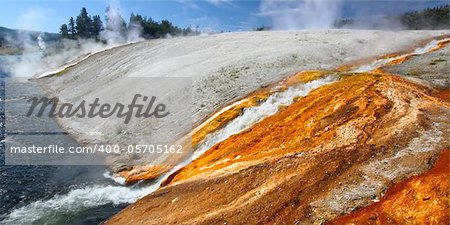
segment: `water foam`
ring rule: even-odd
[[[105,178],[113,180],[114,182],[121,185],[125,185],[126,183],[126,179],[122,177],[117,176],[113,176],[110,171],[105,171],[103,174],[103,175]]]
[[[394,61],[406,57],[424,54],[437,49],[438,47],[439,49],[439,44],[443,42],[450,41],[450,37],[446,39],[438,40],[434,40],[428,43],[423,47],[420,47],[416,49],[411,53],[405,54],[402,55],[389,58],[381,59],[376,60],[370,64],[361,66],[352,71],[358,73],[369,72],[379,68],[385,66]]]
[[[272,95],[263,103],[261,105],[252,107],[245,109],[242,115],[233,120],[222,129],[206,136],[205,139],[200,146],[194,153],[192,157],[194,159],[198,157],[214,145],[222,141],[235,134],[239,133],[255,124],[265,118],[278,112],[280,106],[286,106],[292,104],[296,97],[306,96],[310,91],[324,85],[329,84],[337,80],[337,78],[333,76],[327,76],[327,77],[289,88],[285,91],[276,93]]]
[[[167,179],[170,174],[187,165],[197,158],[215,144],[220,142],[226,139],[232,135],[240,132],[250,127],[254,124],[267,117],[276,113],[280,106],[292,104],[295,97],[304,96],[317,87],[334,82],[337,78],[329,76],[325,78],[317,80],[304,84],[289,88],[283,92],[276,93],[269,97],[265,102],[258,106],[247,108],[240,117],[239,116],[222,129],[206,137],[204,142],[192,156],[176,166],[170,171],[157,179],[152,185],[138,188],[134,187],[106,185],[95,185],[73,190],[64,195],[57,195],[50,199],[37,201],[23,207],[13,210],[1,224],[30,224],[37,220],[44,218],[49,219],[53,216],[57,216],[58,212],[71,213],[75,213],[86,209],[93,208],[111,203],[115,205],[135,202],[140,198],[157,190],[163,181]],[[104,177],[112,179],[112,176],[108,173],[103,173]],[[122,180],[114,180],[118,183],[123,184]]]
[[[43,201],[41,200],[37,201],[23,207],[13,210],[0,224],[33,224],[33,222],[44,218],[46,221],[50,221],[56,217],[58,217],[60,213],[73,213],[111,203],[116,205],[123,204],[132,203],[136,201],[140,198],[156,190],[160,186],[154,185],[148,187],[134,188],[122,186],[104,185],[95,185],[73,190],[66,194],[62,195],[57,195],[48,200]]]

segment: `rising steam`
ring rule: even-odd
[[[9,57],[6,61],[6,65],[1,65],[3,70],[13,77],[28,77],[39,76],[46,74],[50,71],[57,71],[63,68],[67,65],[71,65],[80,60],[84,59],[87,55],[123,44],[142,40],[141,36],[141,27],[137,24],[132,24],[127,28],[126,24],[122,17],[120,7],[118,3],[114,2],[106,9],[106,20],[105,28],[100,34],[100,38],[105,42],[97,42],[93,40],[80,39],[74,40],[63,39],[60,43],[46,44],[45,35],[39,34],[36,39],[35,34],[24,31],[20,31],[17,37],[7,39],[9,43],[19,43],[24,53],[19,57]]]
[[[278,0],[262,0],[260,7],[260,16],[267,17],[271,20],[273,28],[277,30],[286,30],[309,29],[325,29],[333,27],[336,19],[340,17],[341,13],[342,2],[339,0],[308,0],[300,1]]]
[[[43,39],[42,36],[43,35],[39,35],[37,39],[37,41],[39,48],[43,51],[47,50],[46,49],[46,44]]]
[[[141,32],[142,28],[141,28],[140,24],[129,24],[127,29],[126,23],[122,17],[121,8],[118,2],[114,2],[107,7],[106,12],[106,23],[105,30],[100,33],[100,37],[105,40],[109,43],[114,44],[119,44],[139,41],[142,40],[141,36]]]

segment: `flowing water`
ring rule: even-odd
[[[397,56],[386,58],[379,59],[369,64],[365,65],[363,65],[353,70],[353,72],[361,73],[365,72],[369,72],[382,67],[388,65],[393,62],[404,58],[417,55],[421,55],[437,49],[439,48],[440,44],[445,42],[450,41],[450,37],[445,39],[439,40],[432,40],[432,41],[428,43],[423,47],[416,48],[413,52]]]
[[[0,67],[0,110],[1,124],[0,163],[0,224],[97,224],[114,214],[131,202],[136,200],[138,194],[130,193],[133,187],[123,187],[104,177],[103,174],[106,168],[102,166],[27,166],[5,165],[4,153],[4,115],[5,81],[9,75]],[[10,59],[15,59],[21,56],[0,56],[0,65],[4,67]],[[26,88],[34,88],[33,85],[25,85]]]
[[[202,143],[192,156],[193,159],[197,158],[214,145],[226,139],[231,136],[240,132],[250,127],[263,119],[276,113],[280,106],[289,106],[294,100],[294,98],[307,95],[310,91],[324,85],[329,84],[337,80],[335,76],[327,76],[327,77],[291,87],[284,91],[272,95],[264,102],[261,105],[245,109],[241,116],[238,117],[233,120],[223,128],[211,134],[207,135]]]
[[[106,172],[99,177],[98,172],[102,172],[106,169],[91,167],[87,169],[86,174],[96,173],[99,179],[97,182],[90,182],[83,181],[70,184],[55,184],[63,187],[63,191],[55,191],[47,189],[43,191],[48,195],[40,197],[38,196],[32,198],[28,201],[19,204],[5,216],[3,223],[8,224],[12,223],[17,224],[44,223],[50,224],[69,223],[85,222],[98,222],[103,220],[110,216],[126,205],[135,202],[137,199],[155,191],[170,174],[180,168],[188,164],[193,160],[202,154],[213,145],[224,140],[230,136],[248,128],[259,121],[268,116],[275,114],[278,110],[279,106],[292,104],[294,97],[306,95],[312,90],[322,85],[333,82],[335,80],[332,76],[289,88],[283,92],[277,93],[269,97],[264,103],[259,106],[251,107],[245,110],[242,116],[235,119],[223,129],[207,136],[199,149],[194,153],[192,157],[181,163],[163,176],[151,183],[146,185],[130,187],[131,186],[121,186],[111,181],[110,177]],[[87,167],[73,167],[69,169],[68,167],[36,167],[38,170],[47,169],[47,173],[41,173],[34,181],[41,182],[37,186],[53,186],[55,183],[46,179],[53,171],[70,170]],[[91,215],[92,221],[85,221],[83,218],[87,215]],[[23,171],[30,170],[29,168],[23,168]],[[20,177],[15,180],[22,180]],[[66,179],[71,180],[75,177]]]
[[[2,153],[0,160],[0,206],[0,224],[97,224],[114,214],[127,205],[148,194],[154,192],[167,177],[172,173],[186,165],[206,151],[212,146],[248,128],[265,118],[276,113],[279,107],[285,105],[290,105],[295,97],[307,95],[310,91],[321,86],[333,82],[337,79],[331,76],[291,87],[284,91],[272,95],[261,105],[245,109],[241,116],[234,119],[222,129],[207,135],[191,157],[178,165],[170,171],[151,183],[128,186],[123,186],[112,180],[110,175],[105,172],[106,168],[99,166],[5,166]],[[377,60],[370,64],[361,66],[353,71],[358,72],[371,71],[397,59],[393,58]],[[439,42],[431,42],[425,47],[416,49],[411,55],[423,54],[435,48]],[[4,84],[0,92],[4,95]],[[4,151],[3,140],[0,147]],[[1,104],[1,112],[3,112],[3,105]],[[4,122],[4,115],[0,113]]]

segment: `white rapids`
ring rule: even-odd
[[[141,197],[146,195],[156,190],[156,185],[154,188],[150,187],[132,188],[124,186],[100,185],[93,185],[73,190],[63,195],[57,195],[47,200],[42,201],[40,200],[12,211],[0,224],[32,224],[37,220],[45,218],[46,221],[51,221],[53,217],[57,217],[59,213],[67,213],[76,212],[112,203],[116,205],[127,203],[132,203]]]
[[[245,109],[243,114],[233,120],[226,126],[222,129],[206,136],[199,148],[187,159],[159,178],[151,185],[137,188],[118,185],[96,185],[75,189],[64,195],[57,195],[48,200],[41,201],[37,201],[12,211],[0,224],[32,224],[33,222],[42,218],[48,218],[62,211],[66,213],[82,211],[86,209],[93,208],[112,203],[117,205],[127,203],[132,203],[136,201],[140,198],[157,190],[161,184],[170,174],[187,165],[197,158],[215,144],[220,142],[226,139],[232,135],[236,134],[250,127],[254,124],[271,115],[275,114],[280,106],[292,104],[295,97],[304,96],[314,89],[333,82],[337,80],[336,77],[328,76],[328,77],[291,87],[284,91],[273,94],[261,105]],[[117,183],[123,183],[123,179],[112,177],[109,173],[105,173],[104,177],[112,179]]]

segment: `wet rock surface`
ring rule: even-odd
[[[407,61],[401,64],[384,68],[386,72],[402,75],[410,78],[419,79],[426,82],[439,89],[446,89],[450,88],[449,78],[450,58],[450,46],[446,46],[438,50],[424,55],[413,57]]]
[[[399,183],[387,191],[380,202],[371,205],[356,211],[347,216],[332,221],[328,224],[402,224],[406,223],[427,224],[446,224],[449,220],[449,198],[450,194],[449,189],[449,163],[450,152],[447,148],[441,155],[435,164],[432,169],[420,175],[411,177],[405,181]]]
[[[432,96],[433,89],[402,78],[385,74],[350,74],[343,77],[341,81],[320,87],[276,114],[265,119],[251,128],[214,146],[199,158],[169,177],[164,187],[138,201],[110,219],[107,224],[171,224],[178,223],[217,224],[294,223],[319,224],[348,213],[377,201],[389,188],[413,175],[423,173],[431,167],[441,151],[448,146],[450,106],[448,102]]]
[[[129,77],[193,77],[192,108],[193,124],[199,124],[215,111],[265,86],[301,70],[314,69],[331,69],[360,58],[373,57],[420,45],[422,40],[447,33],[447,31],[395,31],[324,30],[320,31],[284,32],[253,32],[229,33],[208,36],[153,40],[123,46],[100,52],[65,70],[51,77],[40,79],[49,96],[56,96],[62,99],[78,99],[94,93],[101,99],[108,98],[111,93],[116,93]],[[124,130],[122,124],[110,120],[100,125],[99,121],[84,123],[69,119],[63,119],[58,122],[80,143],[94,143],[100,141],[113,144],[120,143],[132,143],[140,140],[123,138],[122,131],[130,133],[142,130],[142,123],[137,123]],[[132,156],[125,155],[111,160],[111,167],[116,173],[130,165],[129,161],[134,161]],[[145,159],[143,164],[160,163],[166,159],[158,157],[157,159]],[[190,130],[179,128],[172,133],[187,134]],[[91,135],[85,130],[93,131],[102,135]],[[141,84],[136,82],[136,86]]]
[[[170,175],[158,190],[139,200],[105,223],[109,224],[267,224],[282,223],[319,224],[327,222],[378,202],[389,189],[413,176],[422,174],[432,167],[442,150],[448,148],[450,106],[446,90],[448,73],[444,59],[424,59],[426,55],[409,57],[403,64],[363,74],[340,73],[336,75],[341,80],[318,88],[303,97],[296,98],[293,104],[279,107],[279,112],[260,121],[250,128],[214,145],[198,158]],[[363,56],[369,57],[414,46],[420,38],[430,37],[431,33],[397,32],[393,35],[377,31],[352,32],[348,31],[325,31],[323,32],[261,33],[257,41],[250,39],[251,33],[244,33],[236,36],[224,35],[169,41],[145,42],[107,51],[86,60],[57,77],[42,79],[54,94],[67,97],[74,94],[73,90],[65,89],[67,85],[78,88],[80,93],[89,89],[76,84],[103,79],[115,79],[128,76],[190,76],[194,73],[194,109],[195,125],[201,122],[212,112],[254,91],[301,69],[330,69]],[[193,145],[199,144],[210,133],[220,129],[227,123],[241,114],[243,108],[260,104],[268,98],[264,94],[256,99],[236,106],[208,123],[193,135]],[[129,178],[129,182],[156,178],[169,169],[164,167],[144,166],[122,171],[122,175]],[[394,218],[406,218],[412,223],[421,223],[420,219],[408,216],[412,208],[400,208],[413,203],[405,198],[395,204],[401,215]],[[289,82],[306,82],[320,78],[324,73],[318,72],[300,78],[295,76]],[[195,49],[184,48],[179,54],[168,54],[189,42]],[[434,218],[432,211],[423,211],[421,218]],[[439,54],[432,57],[443,57],[449,54],[440,50],[429,54]],[[449,207],[438,203],[434,209],[440,212]],[[447,194],[440,192],[435,195],[441,203]],[[421,70],[414,76],[408,72],[413,67]],[[382,71],[401,74],[403,78]],[[396,39],[385,42],[388,36]],[[440,182],[446,177],[439,176]]]

